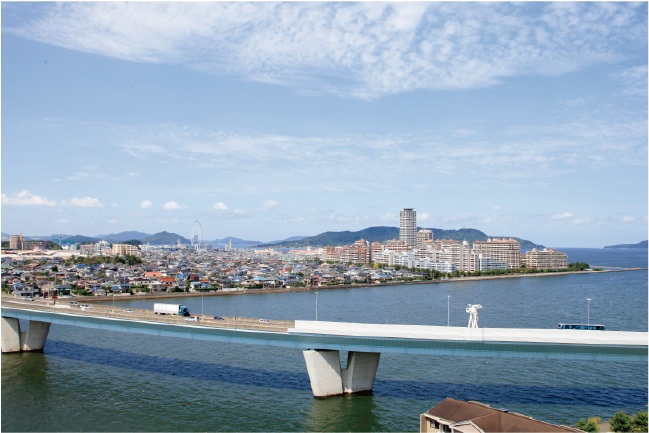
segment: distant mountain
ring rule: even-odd
[[[242,249],[254,247],[263,244],[261,241],[254,241],[244,240],[239,238],[233,237],[225,237],[227,238],[218,239],[211,241],[206,242],[211,244],[217,248],[223,248],[231,242],[232,248]]]
[[[6,241],[10,240],[10,235],[6,233],[2,232],[1,235],[1,240]]]
[[[282,240],[278,240],[267,242],[261,245],[269,245],[276,244],[284,242],[292,242],[299,241],[307,237],[308,236],[293,236]]]
[[[96,243],[102,239],[97,238],[84,236],[80,235],[76,235],[71,237],[65,238],[61,238],[61,245],[77,244]],[[55,239],[58,241],[58,234]]]
[[[360,239],[364,239],[371,242],[384,242],[399,236],[399,229],[394,227],[382,227],[372,227],[353,232],[349,231],[335,232],[331,231],[325,232],[315,236],[307,237],[297,240],[291,240],[283,241],[273,245],[276,247],[294,247],[317,246],[335,246],[351,244]]]
[[[164,231],[163,232],[157,233],[138,240],[140,240],[143,244],[158,245],[173,245],[177,244],[180,239],[180,244],[189,244],[192,242],[190,240],[177,234]]]
[[[298,240],[285,241],[272,245],[275,247],[294,247],[317,246],[338,246],[351,244],[360,239],[364,239],[370,242],[385,242],[391,239],[399,239],[399,229],[395,227],[376,226],[378,227],[370,227],[359,231],[325,232],[315,236],[302,238]],[[466,240],[470,244],[477,240],[484,241],[494,236],[489,236],[479,230],[471,229],[447,230],[435,228],[429,228],[433,233],[434,239],[448,239],[462,241]],[[521,250],[524,251],[534,248],[543,248],[543,245],[539,245],[527,240],[512,237],[521,243]],[[504,236],[508,238],[511,236]]]
[[[153,235],[136,231],[125,231],[120,233],[97,236],[104,240],[111,243],[117,243],[132,240],[142,240]]]
[[[605,246],[604,248],[616,249],[631,248],[644,249],[648,249],[648,242],[647,240],[634,244],[621,244],[617,245]]]

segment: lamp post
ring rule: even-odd
[[[587,300],[588,310],[587,317],[587,321],[588,329],[590,329],[590,304],[591,298],[586,298]]]

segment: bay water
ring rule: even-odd
[[[382,354],[372,395],[316,399],[312,395],[302,351],[295,349],[199,341],[52,325],[44,353],[2,354],[1,425],[3,431],[417,431],[419,415],[447,397],[478,401],[553,423],[573,424],[579,419],[598,415],[605,420],[621,409],[630,414],[647,408],[647,362],[602,362]],[[450,326],[467,326],[466,304],[481,304],[480,327],[555,328],[559,322],[602,323],[610,330],[647,331],[647,270],[454,282],[317,291],[318,320],[446,326],[450,314]],[[195,314],[314,320],[316,312],[315,292],[179,298]],[[647,267],[647,250],[565,249],[571,262],[582,261],[601,267]],[[120,307],[152,308],[153,300],[120,300]]]

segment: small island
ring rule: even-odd
[[[645,240],[635,244],[622,244],[616,245],[606,246],[603,248],[612,249],[647,249],[648,247],[648,242],[649,241]]]

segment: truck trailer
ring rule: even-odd
[[[190,313],[188,309],[185,305],[173,304],[158,303],[154,303],[154,314],[171,315],[176,315],[180,316],[189,317]]]

